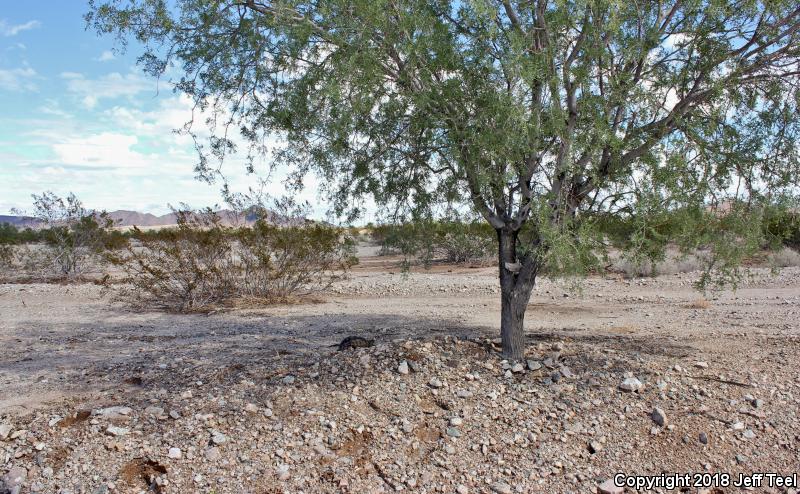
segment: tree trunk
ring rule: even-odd
[[[499,274],[501,289],[501,329],[502,353],[504,358],[512,360],[523,360],[525,349],[524,316],[535,283],[536,269],[533,258],[529,257],[522,262],[517,259],[516,251],[517,233],[506,229],[498,229],[499,251]]]

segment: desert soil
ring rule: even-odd
[[[96,285],[0,285],[0,477],[0,491],[48,493],[373,493],[399,491],[427,493],[623,492],[601,484],[620,472],[628,474],[777,472],[787,476],[800,471],[800,268],[787,268],[776,276],[762,269],[735,292],[723,291],[703,302],[691,286],[698,273],[637,280],[590,278],[579,289],[542,279],[533,296],[526,319],[530,354],[518,367],[498,354],[499,297],[494,269],[443,267],[404,275],[378,258],[366,258],[354,273],[316,303],[182,315],[130,308]],[[351,334],[376,340],[374,346],[338,352],[333,345]],[[756,492],[795,492],[796,487],[759,487]],[[723,487],[713,492],[740,492],[734,487]]]

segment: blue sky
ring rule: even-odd
[[[176,135],[172,132],[191,117],[191,102],[172,92],[169,84],[146,77],[135,64],[139,49],[133,42],[125,54],[115,52],[113,39],[99,37],[84,27],[85,2],[70,0],[47,0],[39,2],[2,2],[0,13],[0,189],[0,215],[13,208],[30,209],[31,194],[49,190],[61,195],[73,192],[90,208],[113,210],[128,209],[156,213],[168,212],[167,204],[187,203],[196,208],[220,203],[219,185],[209,185],[195,180],[193,172],[196,156],[188,137]],[[230,160],[223,169],[234,190],[244,190],[257,181],[245,175],[243,163]],[[277,194],[282,189],[278,179],[268,190]],[[305,199],[313,199],[314,195],[308,183]]]

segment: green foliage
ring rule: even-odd
[[[339,229],[317,224],[292,227],[277,227],[260,220],[251,228],[234,228],[223,225],[218,214],[209,209],[200,212],[177,211],[177,227],[151,231],[133,230],[131,243],[124,251],[109,253],[107,257],[112,264],[122,269],[131,288],[128,292],[136,301],[182,312],[204,310],[239,299],[248,298],[271,302],[309,294],[324,289],[355,263],[352,240]]]
[[[425,221],[407,222],[395,225],[386,223],[372,228],[372,240],[381,245],[383,254],[398,252],[407,259],[414,259],[427,265],[436,260],[442,260],[451,263],[465,263],[485,261],[496,256],[496,233],[488,224],[476,222],[465,222],[449,220],[435,221]]]
[[[766,208],[763,221],[764,225],[764,229],[767,245],[771,248],[777,250],[781,245],[795,249],[800,249],[800,213],[798,209],[789,209],[779,206]]]
[[[447,0],[336,0],[269,2],[201,1],[91,0],[87,25],[123,41],[133,36],[146,47],[141,60],[147,73],[164,77],[168,68],[182,72],[172,84],[212,115],[209,141],[200,142],[205,129],[187,128],[198,141],[200,175],[213,179],[220,163],[237,151],[233,129],[239,130],[251,170],[276,135],[286,144],[269,148],[270,158],[293,171],[289,183],[300,186],[306,173],[317,173],[336,213],[352,220],[369,199],[389,213],[409,213],[412,218],[429,218],[437,205],[467,204],[505,239],[500,278],[506,294],[518,284],[530,293],[537,272],[580,274],[601,262],[606,248],[602,225],[619,230],[610,237],[638,263],[662,259],[668,238],[707,252],[709,265],[722,281],[734,279],[734,267],[756,242],[762,200],[770,195],[795,194],[800,183],[800,124],[797,26],[800,21],[796,0],[613,2],[602,1],[454,2]],[[393,241],[402,252],[434,253],[436,242],[415,225],[406,228],[406,239]],[[708,214],[705,208],[727,202],[751,204],[728,215]],[[452,237],[454,259],[475,247]],[[687,223],[672,224],[673,211]]]

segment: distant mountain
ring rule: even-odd
[[[217,211],[223,225],[252,225],[260,217],[264,217],[268,223],[284,226],[301,225],[308,220],[300,217],[295,218],[279,214],[272,211],[260,211],[257,207],[252,207],[238,214],[231,210],[223,210]],[[113,221],[115,227],[160,227],[177,225],[177,214],[171,213],[158,216],[150,213],[144,213],[128,210],[116,210],[107,213]],[[40,222],[36,218],[25,216],[0,215],[0,224],[9,223],[19,228],[29,227],[34,228],[40,227]]]
[[[32,227],[30,228],[36,227],[39,223],[37,219],[32,217],[24,216],[0,215],[0,224],[7,223],[11,224],[19,228]]]

